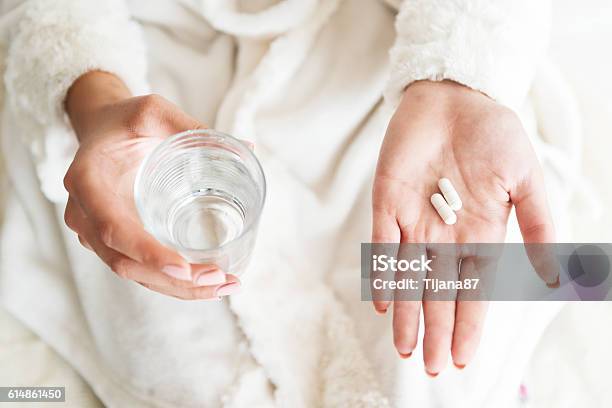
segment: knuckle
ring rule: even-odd
[[[439,326],[439,333],[447,337],[452,337],[454,330],[454,326],[453,322],[449,321],[447,321]]]
[[[163,262],[159,260],[157,251],[147,250],[141,250],[141,253],[138,261],[146,265],[161,267],[157,265],[163,265],[164,263]]]
[[[76,232],[76,222],[74,214],[74,211],[72,210],[68,207],[67,206],[64,212],[64,221],[67,227]]]
[[[201,300],[211,298],[209,290],[206,288],[194,288],[186,291],[189,293],[190,299],[188,300]]]
[[[91,161],[87,155],[83,155],[77,162],[73,162],[65,175],[63,179],[63,184],[66,191],[73,197],[81,197],[86,195],[85,193],[95,181],[99,179],[99,169],[93,165]]]
[[[156,107],[161,105],[165,103],[165,98],[157,94],[153,93],[151,94],[145,95],[141,97],[142,102],[143,106],[148,107]]]
[[[149,94],[139,98],[137,108],[137,112],[142,113],[140,114],[147,115],[157,112],[161,107],[165,105],[165,99],[159,95],[155,94]]]
[[[71,170],[69,169],[67,173],[65,175],[63,179],[63,185],[66,191],[70,193],[71,192],[73,191],[73,179]]]
[[[534,223],[523,228],[523,235],[533,236],[532,235],[538,236],[542,235],[547,232],[549,228],[547,223]]]
[[[479,329],[479,325],[476,321],[464,319],[463,319],[456,321],[456,326],[461,328],[464,332],[464,336],[468,337],[472,337],[476,335],[478,333]]]
[[[114,226],[111,222],[107,221],[100,221],[96,227],[101,240],[103,244],[107,246],[112,248],[114,241],[115,230]]]
[[[86,183],[90,172],[88,171],[87,160],[79,160],[79,162],[73,162],[68,170],[64,176],[63,180],[63,184],[65,189],[70,195],[77,196],[84,183]]]
[[[432,322],[431,323],[429,329],[425,329],[428,330],[430,335],[436,335],[442,337],[447,337],[452,336],[454,330],[454,326],[452,322],[448,319],[443,318],[439,318]]]
[[[167,277],[169,285],[177,289],[184,290],[188,290],[193,289],[198,287],[197,285],[190,281],[185,281],[170,277]]]
[[[81,245],[87,249],[92,250],[92,249],[91,245],[87,242],[87,240],[80,235],[78,235],[78,239]]]
[[[174,298],[177,299],[184,301],[190,301],[197,300],[197,299],[192,292],[193,291],[185,290],[176,290],[176,287],[175,289],[165,294]]]
[[[184,294],[170,294],[169,296],[182,301],[190,301],[195,300],[194,298]]]
[[[75,188],[75,184],[80,178],[74,175],[80,171],[80,161],[76,159],[71,163],[64,176],[63,181],[64,188],[71,194],[73,193]]]
[[[204,298],[201,294],[199,289],[195,288],[191,289],[189,289],[185,290],[185,296],[186,294],[185,300],[199,300]]]
[[[164,98],[156,94],[151,94],[136,98],[135,103],[135,109],[132,115],[129,116],[126,124],[129,130],[137,134],[146,132],[149,123],[155,118],[166,103]]]
[[[112,260],[109,265],[112,271],[120,277],[124,279],[130,279],[130,270],[128,262],[125,258],[118,257]]]

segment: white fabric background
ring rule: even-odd
[[[551,55],[560,65],[562,72],[571,85],[583,118],[583,128],[585,132],[584,171],[600,196],[604,208],[612,207],[612,192],[608,178],[612,168],[609,153],[612,149],[612,124],[609,119],[612,115],[612,81],[608,78],[612,70],[612,56],[604,54],[612,34],[609,22],[612,17],[612,5],[603,0],[591,0],[581,3],[580,8],[568,0],[556,1],[555,25]],[[607,367],[611,367],[612,357],[607,345],[612,343],[612,329],[606,324],[612,311],[612,305],[601,304],[597,305],[571,305],[552,323],[538,348],[525,381],[530,393],[529,407],[611,406],[612,402],[608,388]],[[74,400],[80,406],[93,406],[95,399],[75,373],[44,344],[18,323],[0,311],[0,384],[26,385],[31,384],[66,385],[75,395]],[[601,219],[592,219],[577,211],[574,217],[575,240],[608,241],[612,238],[612,215],[604,213]]]
[[[612,145],[612,55],[608,50],[612,36],[612,3],[606,0],[590,0],[577,3],[570,0],[555,0],[553,33],[550,55],[560,68],[572,91],[581,114],[584,135],[583,158],[583,168],[587,181],[591,183],[603,209],[599,217],[593,217],[579,209],[573,218],[573,239],[578,242],[612,242],[612,213],[607,209],[612,208],[612,189],[609,177],[612,173],[612,163],[610,156]],[[612,316],[612,302],[598,304],[569,304],[549,327],[535,353],[525,380],[530,396],[529,407],[612,407],[612,392],[609,386],[609,369],[612,365],[612,327],[610,323]]]

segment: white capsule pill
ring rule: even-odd
[[[459,211],[462,207],[462,202],[457,192],[449,179],[445,178],[441,178],[438,183],[438,186],[444,197],[446,201],[453,211]]]
[[[456,214],[454,212],[448,204],[442,195],[438,193],[436,193],[431,196],[431,202],[434,207],[442,219],[446,224],[451,225],[455,224],[457,220]]]

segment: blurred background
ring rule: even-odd
[[[589,0],[578,2],[567,0],[554,0],[553,33],[549,55],[569,85],[581,117],[581,126],[583,134],[582,163],[584,177],[590,184],[602,210],[598,218],[590,214],[572,218],[572,239],[577,242],[612,242],[612,213],[607,209],[612,208],[612,115],[612,54],[609,50],[612,39],[612,2],[605,0]],[[612,366],[612,302],[600,303],[574,303],[567,305],[558,317],[553,321],[538,345],[524,380],[527,395],[524,407],[612,407],[612,397],[608,368]]]
[[[612,115],[612,54],[609,49],[612,38],[612,3],[608,0],[587,0],[579,2],[567,0],[555,0],[552,39],[549,56],[567,82],[581,118],[580,126],[583,134],[582,159],[583,174],[592,188],[593,196],[604,210],[598,218],[591,212],[572,218],[573,240],[577,242],[612,242],[612,212],[604,209],[612,208]],[[520,393],[517,389],[517,406],[530,407],[612,407],[612,391],[607,369],[612,366],[612,302],[599,303],[569,303],[547,329],[536,350],[524,378],[524,387]],[[67,393],[74,406],[85,407],[102,406],[88,387],[70,367],[35,335],[6,313],[0,308],[0,384],[15,384],[49,386],[72,384]],[[57,407],[57,403],[36,405]],[[581,203],[574,204],[581,209]]]
[[[573,221],[573,235],[576,242],[612,242],[612,213],[604,210],[612,206],[612,182],[608,179],[612,173],[612,95],[612,54],[610,50],[612,38],[612,2],[605,0],[587,0],[579,2],[567,0],[554,0],[553,34],[549,54],[569,85],[582,119],[581,123],[584,140],[583,145],[583,171],[586,179],[591,183],[603,209],[599,218],[592,218],[589,213],[584,218],[576,217]]]

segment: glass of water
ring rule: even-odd
[[[248,262],[254,245],[258,223],[265,199],[266,185],[263,169],[251,149],[234,137],[211,130],[193,130],[172,136],[160,143],[143,161],[136,176],[134,194],[137,210],[146,230],[167,246],[176,249],[189,263],[206,264],[215,264],[225,271],[234,274],[243,272]]]

